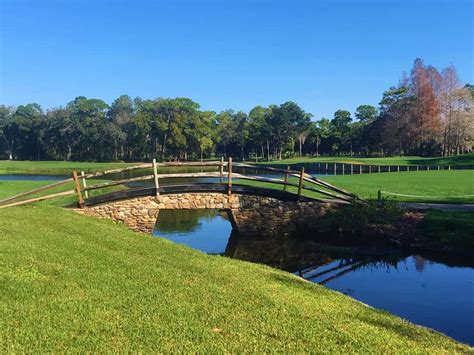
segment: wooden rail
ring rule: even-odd
[[[48,195],[19,201],[3,205],[0,205],[0,209],[4,208],[17,206],[41,201],[50,199],[72,195],[76,193],[76,190],[67,190],[69,191],[65,191]]]
[[[160,185],[160,179],[177,178],[215,178],[217,183],[225,183],[227,187],[227,194],[232,194],[233,183],[237,185],[239,180],[245,180],[280,185],[283,191],[288,193],[288,187],[293,187],[297,199],[303,196],[305,191],[312,192],[349,202],[365,202],[354,194],[307,174],[304,168],[300,170],[283,169],[272,167],[234,162],[230,156],[227,162],[222,159],[218,161],[196,162],[173,162],[157,163],[155,159],[150,163],[86,174],[74,171],[71,178],[67,179],[4,199],[0,201],[0,208],[15,206],[49,199],[62,196],[77,195],[77,207],[83,208],[85,201],[89,198],[92,191],[96,191],[96,195],[103,193],[99,189],[105,189],[134,182],[149,181],[153,184],[155,193],[159,195]],[[146,171],[151,170],[152,174],[92,184],[87,183],[87,179],[100,178],[113,174],[118,174],[139,169]],[[218,171],[174,173],[159,173],[157,167],[216,167]],[[73,182],[73,189],[24,200],[24,197],[49,190]],[[254,174],[251,175],[233,171],[234,168],[249,169],[256,171],[261,171],[282,174],[284,178],[265,177]],[[298,178],[298,182],[290,181],[290,177]]]
[[[16,195],[0,200],[0,204],[13,200],[26,196],[44,191],[50,189],[60,186],[73,181],[73,178],[70,178],[57,182],[38,188],[25,192]]]

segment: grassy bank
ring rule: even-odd
[[[273,161],[269,164],[281,164],[285,165],[292,164],[309,163],[332,162],[353,164],[390,165],[408,165],[412,166],[419,165],[443,165],[441,166],[449,165],[453,166],[462,165],[474,165],[474,153],[450,157],[437,157],[427,158],[415,156],[392,157],[382,158],[364,158],[345,156],[335,156],[292,158],[286,159],[279,161]],[[262,162],[262,164],[268,164],[268,162]]]
[[[469,348],[433,331],[413,325],[387,313],[370,308],[343,295],[271,268],[216,256],[209,256],[169,242],[132,232],[111,222],[93,219],[54,207],[20,207],[0,211],[0,289],[0,348],[1,352],[118,351],[248,351],[264,351],[411,352],[468,351]]]
[[[121,168],[134,164],[126,163],[112,163],[90,162],[78,162],[56,161],[16,161],[0,160],[0,174],[32,174],[55,175],[70,175],[73,170],[87,172],[93,172],[110,169]]]

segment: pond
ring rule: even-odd
[[[6,174],[4,175],[0,174],[0,180],[7,181],[38,181],[59,180],[63,180],[68,178],[70,176],[60,175],[37,175],[15,174]]]
[[[441,260],[426,256],[392,250],[376,250],[352,249],[323,245],[310,249],[295,240],[281,240],[277,238],[252,238],[239,235],[232,227],[227,211],[211,210],[169,210],[160,212],[153,235],[163,237],[177,243],[181,243],[210,254],[221,254],[229,257],[265,264],[291,272],[306,279],[343,293],[372,306],[397,315],[414,323],[429,327],[444,333],[460,341],[474,345],[474,271],[471,259]]]

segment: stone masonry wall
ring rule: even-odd
[[[329,207],[330,203],[314,202],[288,202],[266,197],[233,194],[229,195],[220,193],[188,193],[184,194],[171,194],[155,196],[149,196],[111,202],[86,208],[80,211],[84,214],[101,218],[105,218],[124,223],[133,230],[148,233],[152,232],[160,210],[167,209],[225,209],[230,211],[231,221],[238,231],[248,235],[257,234],[290,233],[299,228],[313,227],[317,223],[318,217],[322,216]]]

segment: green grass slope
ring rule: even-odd
[[[286,352],[337,352],[441,352],[469,351],[469,347],[428,329],[413,325],[387,313],[370,308],[343,295],[271,268],[216,256],[209,256],[161,239],[133,232],[107,221],[93,219],[59,208],[31,206],[0,210],[0,352],[63,352],[108,351],[214,352],[218,351],[249,352],[277,351]]]

